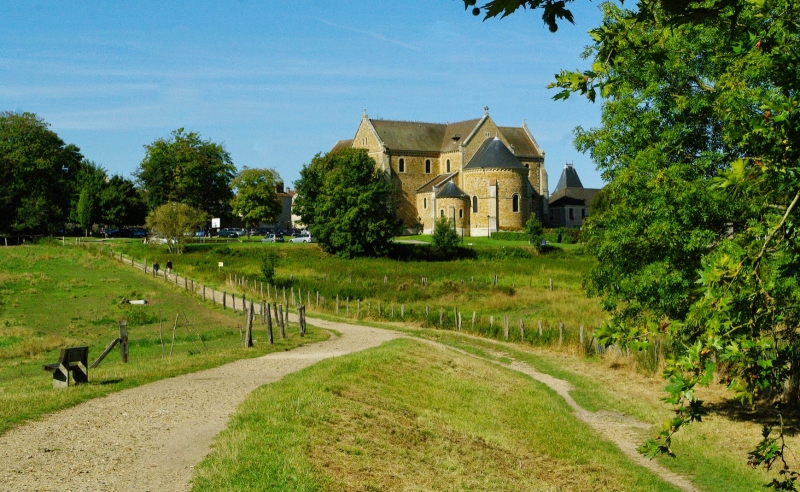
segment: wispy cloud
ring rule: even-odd
[[[420,48],[411,44],[389,38],[382,34],[370,31],[355,28],[338,24],[322,19],[317,19],[321,22],[330,26],[345,30],[362,34],[406,48],[416,51],[421,51]]]

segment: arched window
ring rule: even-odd
[[[405,161],[402,157],[401,159],[400,157],[398,165],[398,170],[400,173],[404,173],[405,171]]]
[[[477,196],[473,196],[472,203],[472,212],[474,213],[478,213],[478,198]]]
[[[425,164],[425,172],[426,174],[430,174],[431,172],[431,163],[430,159],[426,159]]]
[[[451,172],[451,163],[450,159],[447,159],[446,162],[446,172],[449,173]]]
[[[512,211],[515,212],[519,212],[519,195],[515,193],[512,197]]]
[[[444,209],[441,209],[440,211],[440,215],[443,219],[445,217],[445,213]]]
[[[459,218],[463,218],[463,209],[459,209]]]
[[[423,198],[423,208],[426,209],[427,209],[427,198]]]

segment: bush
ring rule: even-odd
[[[457,252],[459,243],[459,237],[454,229],[451,221],[444,217],[440,217],[435,224],[432,240],[433,247],[437,252],[443,256],[451,257],[453,255]]]
[[[269,284],[275,284],[275,272],[279,259],[278,255],[273,251],[269,251],[261,258],[261,273],[264,280],[266,282]]]
[[[512,241],[528,241],[529,239],[528,235],[522,232],[500,231],[491,233],[491,237],[492,239]]]

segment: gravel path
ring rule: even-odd
[[[374,347],[401,335],[395,332],[308,318],[314,326],[336,330],[341,336],[290,351],[270,354],[259,358],[242,360],[212,369],[163,380],[95,399],[9,431],[0,437],[0,489],[16,491],[189,491],[194,466],[207,455],[214,437],[223,430],[240,403],[255,389],[322,360]]]

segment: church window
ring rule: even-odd
[[[512,197],[512,211],[515,212],[519,212],[519,195],[515,193]]]
[[[445,216],[445,212],[442,208],[440,211],[440,217],[444,218]]]
[[[399,159],[398,167],[398,171],[401,173],[405,173],[405,160],[402,158]]]
[[[477,196],[473,196],[472,201],[472,212],[474,213],[478,213],[478,198]]]
[[[450,159],[447,159],[446,162],[446,172],[449,173],[451,172],[451,163]]]
[[[488,131],[486,131],[485,134],[486,137],[490,137],[490,132]]]
[[[431,172],[431,163],[430,159],[426,159],[425,164],[425,170],[426,174],[430,174]]]
[[[426,209],[427,209],[427,198],[423,198],[423,208]]]
[[[463,209],[459,209],[459,218],[463,218]]]

